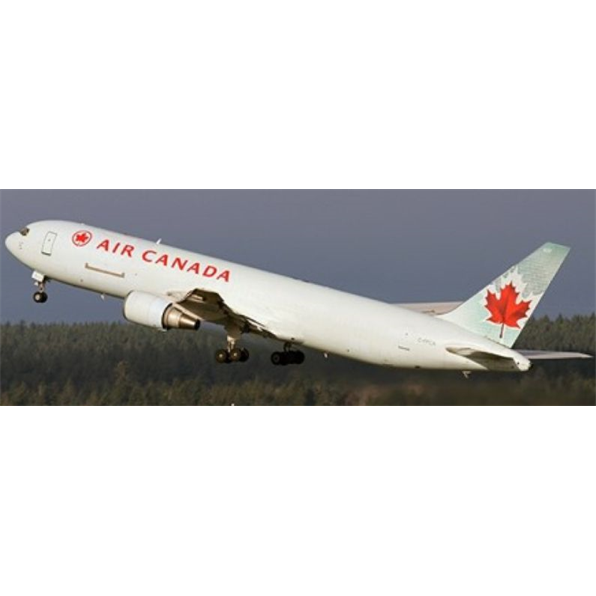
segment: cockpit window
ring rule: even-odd
[[[24,227],[26,228],[21,229],[19,233],[23,236],[27,236],[29,232],[30,231],[28,227]]]

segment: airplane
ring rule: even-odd
[[[47,302],[47,282],[54,281],[123,300],[123,315],[127,321],[162,331],[174,329],[197,331],[204,322],[224,326],[227,336],[226,346],[216,351],[215,360],[221,364],[247,362],[251,354],[239,344],[244,334],[254,334],[282,343],[283,349],[273,352],[271,362],[275,366],[300,365],[306,360],[302,347],[386,367],[460,371],[467,375],[477,371],[527,372],[535,360],[592,358],[579,353],[513,350],[515,343],[571,249],[554,243],[545,244],[466,301],[459,303],[390,304],[218,259],[120,233],[69,221],[39,221],[9,235],[5,241],[6,247],[18,260],[33,271],[32,276],[37,289],[33,296],[36,303]]]

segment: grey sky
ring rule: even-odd
[[[102,302],[96,295],[54,283],[49,286],[50,301],[44,305],[33,304],[31,274],[6,251],[3,237],[32,221],[53,218],[74,220],[151,239],[163,238],[164,243],[391,302],[439,301],[465,299],[548,240],[571,246],[573,251],[540,306],[537,315],[589,313],[595,311],[595,247],[596,205],[593,191],[2,191],[0,198],[1,242],[1,321],[70,321],[121,320],[121,302],[113,299]]]

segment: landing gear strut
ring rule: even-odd
[[[305,355],[302,351],[296,350],[292,350],[290,344],[285,344],[283,352],[274,352],[271,357],[272,364],[276,366],[297,365],[303,364],[305,360]]]

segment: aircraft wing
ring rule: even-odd
[[[462,304],[461,302],[443,302],[439,303],[418,303],[398,304],[394,305],[408,310],[433,316],[445,314],[454,310]]]
[[[593,356],[581,353],[548,351],[538,351],[516,350],[516,351],[530,360],[556,360],[579,359],[593,359]]]
[[[241,313],[237,312],[226,303],[219,293],[196,289],[189,292],[171,291],[166,294],[175,300],[178,307],[189,314],[197,317],[203,321],[223,325],[232,324],[244,332],[249,332],[275,339],[283,339],[268,329],[266,325]]]

